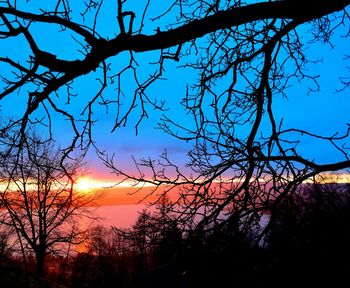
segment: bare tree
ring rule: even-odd
[[[200,56],[194,61],[185,65],[198,71],[199,77],[198,83],[188,90],[182,104],[194,123],[190,125],[187,118],[184,125],[165,115],[160,126],[163,130],[176,138],[194,143],[188,154],[189,158],[186,169],[180,169],[165,152],[158,160],[150,159],[142,159],[136,162],[139,174],[129,175],[119,168],[113,158],[104,158],[107,166],[126,179],[133,179],[137,183],[149,183],[155,185],[154,192],[161,191],[162,195],[172,191],[179,194],[179,199],[173,207],[186,223],[193,223],[195,227],[203,226],[212,227],[211,223],[222,224],[228,219],[239,217],[241,221],[240,226],[249,233],[259,228],[263,214],[273,215],[287,194],[296,193],[299,185],[305,180],[316,176],[323,172],[337,171],[349,168],[349,125],[344,125],[343,133],[336,131],[329,136],[315,133],[301,128],[285,126],[282,118],[276,116],[274,102],[279,97],[288,97],[288,86],[299,81],[311,81],[316,92],[321,84],[317,82],[317,75],[308,75],[304,69],[310,61],[303,46],[320,40],[330,44],[332,33],[347,23],[348,14],[345,10],[338,14],[328,9],[333,5],[325,1],[310,1],[308,8],[298,1],[282,1],[245,5],[237,2],[228,11],[239,11],[244,17],[244,21],[225,29],[219,29],[209,35],[210,42],[202,47],[195,41],[188,51],[199,50]],[[303,154],[298,145],[306,139],[312,140],[315,145],[325,142],[337,152],[340,160],[325,164],[309,158]],[[212,5],[207,13],[222,16],[221,23],[226,23],[219,1]],[[265,7],[269,7],[270,11],[281,11],[282,7],[288,7],[289,12],[282,17],[276,15],[263,17]],[[181,18],[195,24],[196,12],[188,14],[184,12]],[[310,29],[310,41],[304,40],[300,33],[300,29]],[[258,17],[251,21],[245,12],[252,8]],[[201,13],[205,12],[205,4],[201,2],[196,7]],[[234,20],[240,19],[238,15],[231,15]],[[333,2],[336,6],[342,1]]]
[[[59,253],[61,249],[65,249],[64,245],[70,243],[78,243],[82,240],[84,223],[93,218],[93,214],[88,213],[92,203],[93,197],[78,193],[73,190],[73,180],[79,171],[81,164],[79,160],[66,160],[63,164],[66,169],[62,168],[61,162],[62,156],[51,142],[42,142],[36,135],[26,138],[26,142],[19,145],[10,141],[11,145],[2,146],[0,177],[2,190],[0,196],[2,223],[13,228],[18,237],[24,254],[28,252],[35,254],[37,275],[44,276],[45,272],[45,258],[47,253]]]
[[[117,166],[111,157],[101,156],[109,167],[118,174],[142,182],[150,182],[158,187],[167,184],[181,188],[180,199],[174,206],[184,218],[194,219],[200,215],[203,224],[238,216],[250,225],[258,223],[262,213],[274,211],[286,194],[292,193],[300,183],[323,172],[350,168],[347,145],[350,127],[346,124],[343,133],[322,135],[294,127],[285,127],[281,119],[275,116],[274,102],[277,97],[286,96],[288,86],[299,81],[310,81],[318,91],[317,75],[307,75],[305,68],[310,61],[304,51],[305,45],[318,41],[331,43],[331,35],[349,24],[349,16],[346,10],[350,0],[328,1],[324,0],[294,1],[261,1],[253,3],[236,0],[190,1],[174,0],[159,13],[152,9],[158,2],[146,0],[133,9],[126,0],[119,0],[108,9],[115,9],[116,20],[103,26],[109,30],[99,31],[103,10],[108,3],[101,1],[85,1],[83,6],[60,0],[44,6],[7,0],[0,3],[0,40],[7,45],[13,41],[22,41],[26,51],[20,55],[5,54],[0,57],[3,83],[0,99],[11,98],[16,92],[26,104],[24,109],[1,128],[3,132],[19,123],[19,137],[23,138],[29,121],[53,127],[53,114],[69,120],[73,134],[72,141],[65,151],[65,157],[76,147],[86,149],[93,143],[92,130],[96,119],[94,113],[100,105],[108,111],[116,111],[112,130],[127,124],[132,114],[138,112],[140,116],[135,128],[148,114],[149,105],[162,111],[164,103],[148,93],[148,88],[162,78],[168,61],[178,61],[184,69],[191,68],[198,72],[199,81],[190,87],[181,101],[191,120],[182,125],[165,115],[161,126],[163,130],[177,138],[193,142],[194,147],[189,153],[189,171],[181,171],[165,153],[159,161],[144,159],[140,164],[140,175],[128,175]],[[302,154],[298,148],[298,143],[306,138],[327,142],[342,158],[330,163],[318,163]],[[40,27],[52,27],[61,33],[63,41],[67,41],[64,35],[72,36],[75,41],[67,43],[78,56],[71,52],[69,58],[40,43],[35,34]],[[97,79],[98,86],[95,93],[81,101],[81,110],[76,115],[67,108],[75,99],[75,82],[90,75]],[[151,51],[158,51],[151,76],[141,74],[144,67],[139,67],[140,56]],[[117,92],[111,96],[105,90],[114,84]],[[310,31],[309,42],[302,37],[300,31]],[[127,81],[134,88],[132,93],[123,85]],[[348,78],[343,78],[343,88],[349,86]],[[133,75],[134,87],[130,83],[129,74]],[[146,173],[142,168],[150,169]]]
[[[300,3],[295,1],[272,1],[245,5],[242,1],[198,1],[194,3],[180,0],[175,0],[159,15],[152,14],[148,8],[152,5],[152,1],[144,1],[136,12],[127,10],[127,1],[117,0],[115,4],[116,23],[107,23],[114,28],[108,37],[103,37],[97,30],[102,17],[101,12],[106,4],[102,1],[85,1],[83,6],[60,0],[42,6],[34,1],[27,3],[7,0],[0,3],[0,32],[2,44],[11,47],[7,40],[19,41],[25,51],[14,56],[4,51],[0,58],[3,84],[0,98],[4,99],[18,93],[27,107],[11,120],[9,126],[20,122],[22,134],[30,120],[50,125],[53,114],[57,114],[70,121],[74,135],[70,148],[79,144],[83,147],[91,142],[91,130],[95,120],[93,116],[94,107],[100,104],[106,106],[122,104],[124,74],[130,70],[134,75],[136,88],[125,110],[118,108],[113,129],[125,125],[131,112],[138,106],[142,109],[140,120],[147,115],[146,105],[150,104],[161,110],[162,104],[147,96],[146,90],[153,82],[161,77],[164,71],[164,61],[171,59],[177,61],[182,57],[200,50],[212,57],[199,57],[198,63],[191,65],[201,70],[202,76],[198,86],[203,94],[210,91],[211,84],[221,77],[232,74],[232,86],[226,91],[231,96],[226,98],[233,101],[233,92],[242,102],[241,109],[246,110],[255,103],[256,93],[266,92],[265,82],[272,77],[276,49],[283,45],[290,53],[291,60],[303,60],[300,54],[299,41],[294,32],[296,27],[308,22],[319,24],[322,33],[329,36],[329,22],[333,22],[334,12],[341,11],[349,4],[348,0],[327,1],[321,0],[315,1],[299,10]],[[100,86],[97,93],[82,103],[81,119],[64,106],[72,101],[76,94],[72,91],[75,80],[98,70],[102,76],[97,79]],[[56,29],[58,37],[72,36],[75,41],[66,44],[71,45],[72,57],[77,51],[81,55],[75,59],[70,59],[54,51],[47,51],[37,38],[36,30],[48,28]],[[265,64],[258,76],[264,76],[262,81],[246,79],[257,90],[237,93],[235,86],[239,72],[246,74],[255,67],[248,65],[255,59],[263,59],[266,54]],[[139,76],[137,69],[137,54],[149,51],[160,51],[157,71],[149,78]],[[114,67],[116,63],[107,63],[108,59],[123,53],[129,53],[129,61],[124,67]],[[106,87],[117,81],[117,94],[114,99],[105,98],[103,93]],[[197,45],[196,40],[206,35],[210,38],[209,44],[202,48],[202,43]],[[335,25],[339,25],[348,20],[345,12]],[[220,100],[226,104],[222,108],[232,109],[231,101]],[[35,113],[39,109],[43,118],[36,117]],[[80,136],[88,142],[77,142]],[[302,66],[298,65],[295,73],[299,73]],[[275,74],[275,81],[281,75]],[[79,120],[83,121],[83,125],[79,124]],[[154,27],[159,24],[164,27]],[[249,142],[253,142],[251,135]]]
[[[102,287],[111,287],[117,283],[123,287],[123,280],[127,276],[125,264],[127,256],[123,254],[121,247],[122,244],[120,240],[115,234],[111,228],[102,226],[96,226],[91,228],[84,244],[86,245],[86,251],[77,255],[74,259],[72,273],[72,287],[80,287],[84,286],[91,287],[97,286]]]
[[[172,214],[168,208],[171,209],[172,205],[168,198],[162,197],[156,206],[156,210],[152,213],[146,209],[141,212],[135,224],[130,229],[120,229],[117,227],[113,227],[114,232],[119,238],[120,242],[123,238],[126,243],[129,243],[129,249],[135,256],[135,264],[134,264],[136,272],[145,271],[166,264],[173,263],[180,252],[183,236],[181,231],[178,226],[176,216]]]

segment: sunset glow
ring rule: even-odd
[[[81,191],[88,191],[96,189],[107,188],[113,187],[116,184],[111,182],[106,182],[104,181],[86,177],[81,177],[83,178],[79,178],[75,183],[75,186],[76,190]]]

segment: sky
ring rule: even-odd
[[[342,28],[335,33],[333,41],[334,47],[317,43],[311,45],[306,53],[313,59],[321,59],[322,63],[310,64],[307,68],[311,74],[320,74],[321,89],[319,93],[313,93],[308,95],[307,91],[309,83],[292,83],[288,91],[288,99],[282,98],[276,99],[274,106],[278,120],[283,119],[285,127],[296,127],[330,135],[337,131],[345,132],[346,124],[350,122],[348,110],[349,105],[348,90],[338,93],[334,93],[339,86],[339,78],[347,75],[347,63],[344,58],[350,43],[349,38],[342,37],[347,30]],[[143,120],[136,131],[135,126],[139,118],[140,110],[136,109],[133,113],[125,127],[118,128],[115,132],[111,133],[114,121],[113,107],[106,116],[104,108],[95,110],[94,117],[98,120],[93,130],[93,137],[100,149],[115,154],[119,164],[128,171],[134,171],[132,156],[136,158],[149,157],[157,158],[166,149],[170,157],[181,166],[187,162],[186,153],[191,147],[191,143],[180,141],[166,134],[157,128],[163,113],[148,107],[149,117]],[[178,68],[186,62],[175,62],[167,61],[163,80],[157,82],[148,90],[151,97],[166,101],[167,113],[176,122],[191,125],[190,120],[179,104],[186,92],[186,86],[194,83],[198,78],[197,74],[189,69]],[[33,34],[40,47],[49,51],[55,51],[61,58],[72,59],[80,56],[73,38],[69,33],[57,33],[57,26],[53,29],[48,26],[42,27],[33,25]],[[99,88],[97,78],[101,76],[97,73],[92,73],[76,81],[72,86],[77,96],[71,100],[69,111],[78,114],[82,111],[82,99],[90,99]],[[300,149],[310,158],[325,163],[340,159],[341,155],[327,144],[317,143],[304,138]],[[97,24],[97,32],[106,37],[113,37],[116,32],[116,10],[114,6],[116,1],[104,1]],[[114,176],[100,161],[93,150],[89,150],[86,160],[88,169],[91,177],[104,181],[113,181]],[[19,100],[19,96],[14,95],[2,102],[1,116],[5,118],[20,113],[25,107],[26,102]],[[141,79],[154,72],[155,66],[148,63],[157,61],[158,54],[153,52],[135,56],[139,64],[138,74]],[[16,55],[23,61],[29,52],[23,43],[10,41],[1,45],[1,54]],[[66,145],[70,134],[66,122],[54,115],[54,131],[60,145]],[[112,72],[117,71],[127,63],[128,59],[127,54],[121,54],[107,61],[111,64]],[[134,85],[129,74],[125,74],[123,87],[127,100],[132,96]],[[164,1],[151,1],[150,14],[164,10]],[[106,89],[104,96],[109,99],[114,99],[117,92],[115,86],[112,85]],[[155,26],[165,24],[157,21],[151,23],[151,27],[145,26],[145,33],[154,33]],[[140,21],[141,1],[138,5],[132,4],[130,8],[136,11],[136,21]],[[35,4],[46,5],[41,1],[31,1],[31,9],[35,10]],[[308,38],[307,29],[300,29],[302,37]],[[76,1],[72,9],[79,8]],[[63,108],[65,100],[60,103]],[[81,16],[76,15],[77,19]]]
[[[342,37],[346,32],[346,28],[337,30],[332,41],[333,46],[321,43],[310,44],[306,52],[310,59],[321,61],[314,64],[310,63],[307,67],[307,72],[314,75],[319,75],[320,91],[315,93],[307,93],[312,83],[307,81],[301,83],[293,82],[287,92],[288,99],[280,97],[275,99],[275,108],[277,119],[283,120],[285,127],[295,127],[330,136],[336,132],[346,132],[346,123],[350,122],[348,110],[349,99],[348,90],[336,94],[336,90],[341,87],[339,79],[347,75],[349,63],[344,58],[350,43],[349,38]],[[186,162],[186,154],[192,143],[186,143],[177,140],[156,128],[163,113],[156,111],[150,111],[148,119],[144,119],[139,127],[137,136],[133,126],[138,118],[137,112],[126,127],[119,128],[115,133],[111,134],[109,130],[101,127],[111,127],[110,119],[102,115],[101,120],[96,126],[96,138],[103,149],[115,153],[121,164],[127,168],[132,165],[131,154],[137,158],[150,156],[155,158],[166,149],[170,156],[181,164]],[[176,122],[188,125],[191,120],[184,112],[179,102],[185,95],[187,84],[192,85],[198,78],[197,74],[191,70],[179,68],[183,62],[177,63],[169,61],[166,65],[165,79],[154,84],[149,91],[150,95],[166,100],[167,114],[171,116]],[[326,143],[316,142],[306,137],[300,145],[301,151],[309,158],[325,163],[343,159],[342,155],[333,149]],[[146,58],[141,73],[147,74],[149,69],[153,69],[146,62],[153,62],[152,55],[150,60]],[[89,162],[93,167],[104,170],[95,160],[95,156],[91,154]],[[308,39],[308,28],[300,28],[300,36]],[[85,89],[91,89],[87,85]]]

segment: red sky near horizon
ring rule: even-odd
[[[78,179],[75,185],[75,189],[88,193],[96,193],[97,197],[96,203],[98,206],[115,205],[130,205],[139,204],[148,205],[156,202],[162,194],[169,186],[159,187],[154,192],[155,186],[147,185],[143,187],[139,186],[135,187],[130,183],[126,182],[117,184],[117,179],[112,177],[112,175],[108,178],[102,178],[103,174],[91,174],[91,176],[85,176]],[[338,174],[323,174],[323,183],[350,183],[350,175],[346,173],[342,173]],[[176,201],[179,195],[176,188],[167,194],[168,198],[172,201]]]

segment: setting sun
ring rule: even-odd
[[[88,191],[93,189],[104,188],[110,187],[113,186],[113,183],[103,182],[100,181],[92,178],[82,177],[83,178],[79,178],[75,183],[75,188],[80,191]]]

